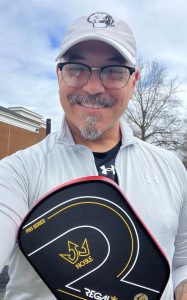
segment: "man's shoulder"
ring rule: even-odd
[[[52,153],[52,150],[55,146],[58,134],[57,132],[50,134],[42,140],[39,142],[27,148],[19,150],[11,155],[10,155],[6,157],[1,160],[1,164],[10,164],[15,165],[20,163],[21,164],[29,166],[30,164],[35,162],[37,164],[43,160],[44,160],[48,153]]]
[[[147,142],[137,138],[138,142],[137,144],[144,149],[146,150],[144,151],[148,151],[154,153],[156,154],[154,155],[169,156],[167,155],[171,156],[169,155],[174,156],[176,156],[176,154],[170,150],[164,148],[160,146],[153,144]]]
[[[174,151],[168,150],[159,146],[154,145],[144,141],[137,139],[139,141],[136,143],[137,151],[138,152],[144,156],[150,164],[154,164],[154,163],[158,165],[158,167],[161,166],[164,168],[170,167],[171,168],[176,171],[176,167],[179,170],[185,169],[180,158],[179,157]]]

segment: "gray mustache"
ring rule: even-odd
[[[111,107],[115,105],[117,101],[117,99],[113,98],[102,98],[98,96],[90,95],[92,96],[83,96],[71,95],[68,97],[70,104],[79,104],[83,105],[88,104],[95,104],[99,105],[103,107]]]

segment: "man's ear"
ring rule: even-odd
[[[56,65],[56,74],[58,79],[58,83],[59,81],[60,71],[58,67],[58,65]]]
[[[139,69],[136,69],[133,77],[133,87],[134,89],[137,81],[138,81],[140,72]]]
[[[139,77],[139,69],[136,69],[134,74],[131,76],[133,76],[132,79],[132,83],[131,81],[132,86],[131,87],[129,99],[132,99],[134,90]]]

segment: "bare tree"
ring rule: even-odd
[[[165,68],[155,61],[147,63],[140,61],[139,65],[140,71],[140,77],[136,87],[132,101],[130,101],[126,115],[133,128],[135,135],[143,140],[166,148],[172,150],[181,150],[183,145],[184,129],[184,118],[182,118],[180,112],[181,102],[178,97],[179,87],[178,79],[176,78],[169,79]]]
[[[183,158],[182,156],[183,163],[187,170],[187,121],[185,125],[186,130],[184,136],[184,140],[182,152],[183,152]]]

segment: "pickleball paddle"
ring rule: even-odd
[[[98,176],[91,176],[74,180],[59,186],[42,197],[26,216],[21,225],[18,232],[18,244],[24,255],[57,299],[70,300],[74,299],[127,300],[159,300],[169,279],[170,271],[169,264],[165,255],[149,231],[143,223],[117,184],[107,178]]]

